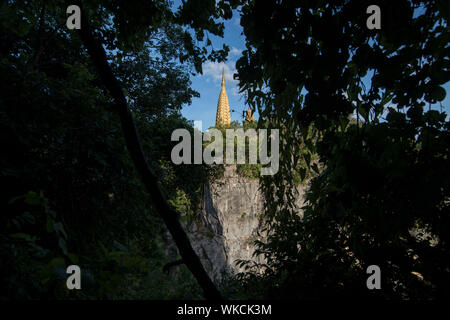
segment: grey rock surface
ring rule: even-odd
[[[259,181],[255,179],[250,179],[239,176],[236,172],[236,167],[232,165],[226,167],[223,179],[205,184],[204,189],[202,208],[200,215],[200,223],[192,223],[187,227],[188,235],[195,250],[200,257],[205,268],[212,278],[219,282],[225,273],[234,274],[245,270],[235,264],[239,260],[252,260],[262,264],[263,257],[253,255],[255,249],[254,240],[264,240],[264,234],[261,230],[261,218],[264,208],[264,198],[259,188]],[[302,202],[303,192],[299,189],[299,206]]]

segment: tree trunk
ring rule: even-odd
[[[100,42],[94,38],[83,10],[80,1],[71,1],[81,7],[81,28],[79,31],[82,40],[90,55],[91,59],[97,70],[101,79],[113,98],[116,106],[116,111],[120,118],[121,124],[127,147],[136,168],[149,194],[157,212],[161,216],[174,240],[182,257],[183,261],[192,273],[203,290],[206,299],[215,300],[222,300],[222,296],[209,277],[204,268],[199,258],[193,249],[189,239],[178,219],[179,213],[169,206],[158,185],[158,179],[152,171],[147,162],[143,152],[133,117],[128,107],[121,85],[114,75],[107,61],[106,54]]]

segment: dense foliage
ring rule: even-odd
[[[76,33],[65,28],[67,4],[63,1],[3,2],[0,8],[0,72],[1,76],[0,99],[0,128],[3,151],[1,159],[1,220],[0,271],[2,275],[2,298],[201,298],[198,286],[183,265],[171,277],[163,273],[163,265],[177,257],[177,251],[167,251],[170,240],[159,216],[155,214],[126,149],[118,117],[112,112],[114,105],[97,74]],[[145,153],[157,175],[169,203],[183,213],[191,214],[198,204],[199,189],[208,174],[204,166],[174,166],[170,160],[172,130],[185,127],[192,131],[192,124],[180,116],[180,109],[199,94],[190,88],[189,76],[193,69],[201,70],[201,62],[208,58],[215,59],[223,57],[227,49],[216,51],[197,47],[205,31],[221,36],[223,24],[208,20],[201,22],[196,20],[220,14],[213,1],[211,6],[182,8],[175,14],[167,1],[148,2],[145,9],[137,1],[121,1],[117,4],[90,1],[85,10],[93,17],[90,22],[108,50],[108,59],[122,85],[136,121]],[[83,264],[83,290],[69,292],[65,287],[66,267],[71,264]],[[195,42],[185,27],[190,25],[198,36]]]
[[[263,277],[248,273],[245,278],[251,291],[262,291],[267,297],[314,298],[330,296],[340,297],[428,298],[449,296],[450,280],[449,230],[450,226],[450,173],[449,168],[450,126],[445,113],[435,106],[446,97],[442,85],[450,80],[449,39],[448,25],[449,9],[447,1],[354,1],[333,0],[329,1],[247,1],[243,4],[241,23],[244,29],[247,47],[237,64],[241,89],[248,93],[248,102],[260,112],[260,122],[270,120],[272,126],[283,126],[280,173],[263,181],[268,202],[266,208],[268,241],[260,244],[260,254],[264,254],[267,260]],[[312,163],[309,152],[317,152],[323,172],[311,181],[302,218],[293,205],[296,195],[293,183],[292,164],[299,160],[299,136],[309,151],[302,156],[307,164]],[[373,264],[381,266],[382,290],[369,291],[366,287],[366,268]],[[381,30],[367,30],[366,25],[366,7],[376,3],[381,9]],[[349,122],[349,115],[354,115],[356,123]]]
[[[220,131],[223,138],[222,143],[222,148],[224,164],[215,164],[211,165],[210,170],[215,170],[217,174],[215,178],[219,178],[223,177],[224,165],[232,163],[236,164],[236,170],[237,174],[244,178],[255,179],[259,179],[262,165],[259,163],[249,163],[249,149],[250,143],[256,144],[256,148],[258,151],[259,144],[259,140],[257,137],[255,141],[250,141],[249,137],[245,137],[244,141],[239,140],[236,138],[234,139],[233,154],[233,159],[227,160],[226,153],[227,148],[226,133],[227,129],[234,130],[243,130],[244,134],[248,132],[249,129],[257,130],[257,123],[253,121],[245,121],[242,125],[238,121],[234,121],[225,126],[212,127],[209,129],[216,129]],[[242,148],[245,153],[245,163],[237,163],[237,156],[238,148]],[[209,141],[204,142],[203,147],[205,147],[214,141],[214,137]]]
[[[450,81],[449,4],[446,0],[350,1],[346,0],[312,1],[256,1],[196,0],[184,1],[176,8],[166,0],[149,1],[125,0],[112,2],[82,1],[94,35],[104,49],[134,117],[145,154],[169,203],[188,220],[196,218],[203,184],[209,176],[220,177],[223,166],[172,165],[170,136],[175,127],[193,131],[192,124],[180,115],[180,109],[199,94],[190,88],[190,74],[201,71],[202,62],[225,60],[229,47],[214,51],[208,35],[223,36],[223,19],[229,19],[238,4],[247,48],[236,64],[240,87],[253,111],[259,110],[258,128],[279,128],[281,135],[279,172],[273,176],[259,177],[260,165],[238,165],[238,173],[248,178],[260,178],[266,199],[265,223],[267,240],[258,243],[258,254],[264,255],[266,263],[241,276],[242,284],[231,278],[222,289],[226,297],[315,298],[331,297],[434,298],[450,296],[450,191],[450,124],[440,105],[446,94],[443,85]],[[4,151],[1,156],[0,235],[1,299],[110,298],[201,298],[201,290],[185,265],[178,266],[165,273],[162,266],[179,258],[160,216],[156,214],[127,150],[114,101],[97,72],[77,32],[65,28],[67,3],[63,1],[3,1],[0,6],[0,137]],[[66,265],[83,264],[82,291],[65,290]],[[366,267],[375,263],[382,271],[382,290],[368,290]],[[366,8],[374,3],[380,6],[382,14],[381,30],[368,30]],[[302,215],[295,205],[299,183],[308,189]],[[255,123],[244,123],[244,129],[257,127]],[[242,127],[234,122],[229,128]]]

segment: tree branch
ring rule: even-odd
[[[119,115],[123,132],[127,147],[136,168],[150,196],[156,210],[165,223],[176,244],[184,262],[192,273],[203,290],[206,299],[215,300],[222,300],[222,296],[209,277],[204,268],[199,258],[192,247],[189,240],[178,219],[179,214],[169,206],[158,185],[158,179],[152,171],[147,162],[143,152],[133,117],[128,107],[121,85],[113,73],[111,68],[108,64],[106,54],[100,42],[95,39],[92,33],[80,1],[71,1],[79,6],[81,10],[81,28],[79,31],[81,38],[101,79],[113,98],[116,106],[116,111]]]
[[[167,273],[168,274],[171,268],[178,265],[184,264],[184,263],[183,259],[179,259],[168,263],[163,266],[163,272]]]

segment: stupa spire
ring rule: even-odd
[[[223,65],[222,80],[221,87],[224,88],[225,88],[225,78],[224,69],[224,65]]]
[[[229,103],[225,87],[225,79],[224,64],[223,66],[221,89],[220,93],[217,107],[216,120],[216,126],[222,126],[229,125],[231,122],[230,111]]]

